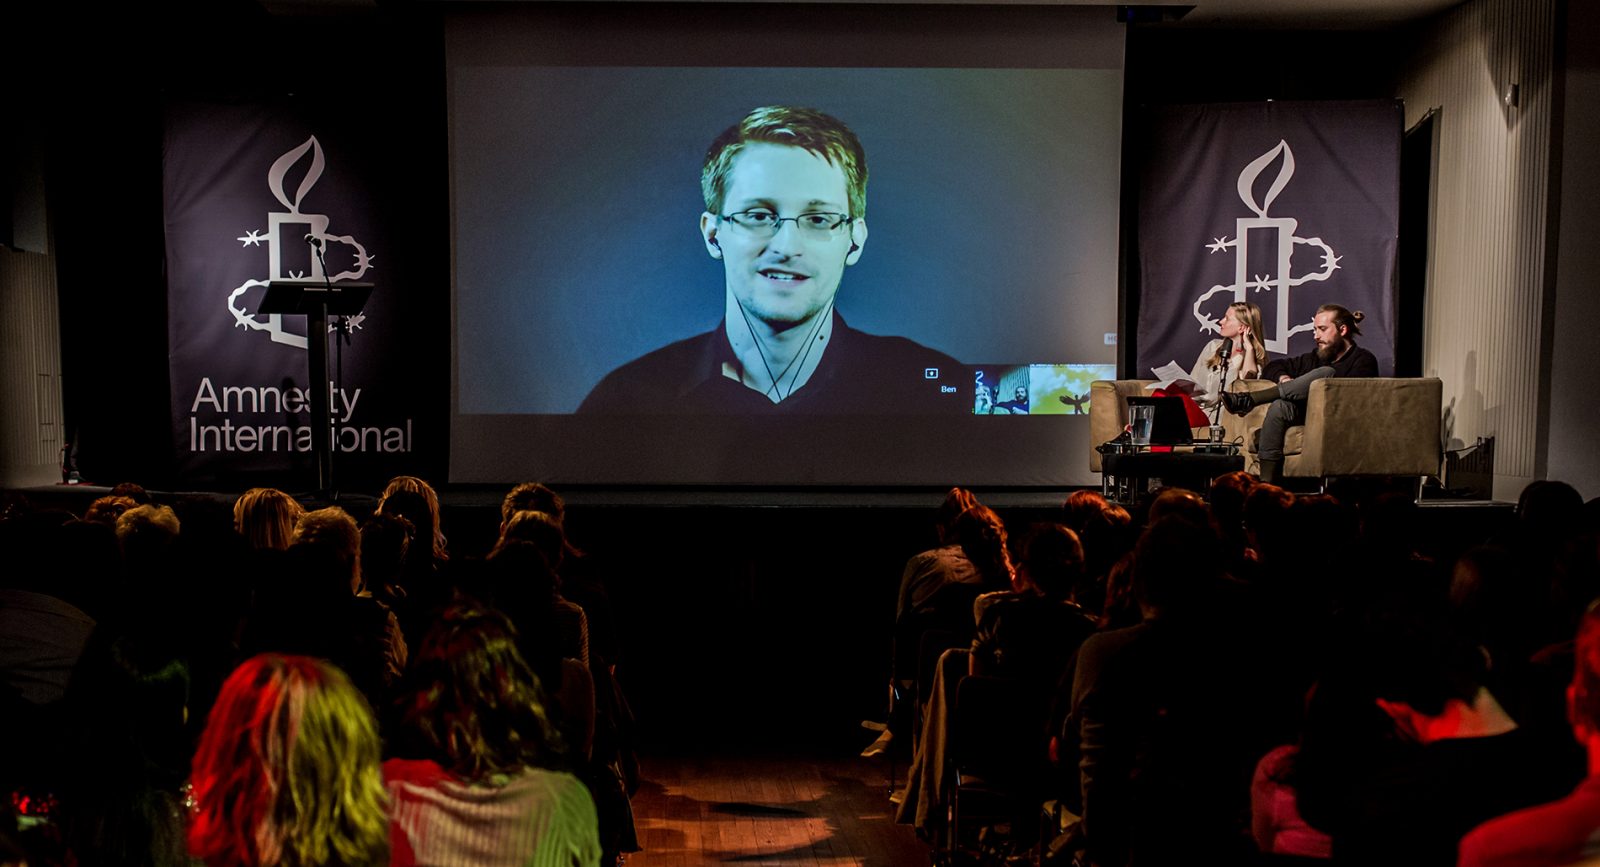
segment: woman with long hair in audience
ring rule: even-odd
[[[456,605],[445,611],[419,647],[398,702],[392,752],[398,756],[384,763],[383,770],[391,801],[395,865],[598,865],[601,854],[594,803],[584,785],[570,773],[553,769],[568,764],[561,741],[547,716],[540,682],[517,649],[515,630],[503,615],[488,610]]]
[[[164,641],[146,636],[118,635],[102,626],[95,632],[77,666],[63,705],[64,748],[53,771],[61,805],[56,817],[64,844],[76,863],[158,867],[187,864],[182,787],[187,774],[192,739],[186,727],[190,693],[190,668]]]
[[[436,491],[427,481],[414,476],[398,476],[390,480],[380,497],[376,511],[405,518],[412,523],[418,534],[426,539],[434,561],[441,562],[448,560],[447,541],[441,529],[439,500]]]
[[[193,762],[191,778],[194,806],[188,838],[190,852],[210,867],[290,867],[380,865],[389,863],[390,843],[377,728],[367,703],[342,672],[329,663],[305,657],[266,654],[249,659],[229,676],[211,712]]]
[[[277,488],[251,488],[236,500],[233,510],[235,528],[252,549],[286,550],[290,546],[297,521],[305,510],[294,498]]]
[[[353,518],[337,505],[304,513],[298,522],[281,574],[258,588],[255,605],[241,639],[247,653],[273,652],[308,655],[333,661],[377,708],[386,705],[390,692],[405,667],[408,649],[396,615],[366,591],[360,568],[360,532]]]

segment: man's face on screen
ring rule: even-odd
[[[755,141],[746,145],[731,164],[723,207],[724,215],[757,212],[783,218],[774,234],[748,230],[710,213],[702,214],[701,229],[710,254],[724,261],[727,289],[750,316],[778,332],[811,321],[836,294],[845,267],[858,261],[866,238],[866,225],[860,220],[844,224],[831,233],[803,227],[789,218],[812,214],[850,215],[844,169],[801,148]]]

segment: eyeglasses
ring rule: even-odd
[[[718,219],[727,220],[736,226],[758,237],[774,237],[784,222],[792,221],[804,236],[818,239],[829,239],[837,236],[842,228],[853,222],[853,217],[837,213],[806,213],[792,217],[781,217],[771,211],[759,210],[751,210],[730,214],[720,215]]]

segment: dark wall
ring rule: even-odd
[[[49,3],[25,29],[41,38],[30,45],[29,78],[40,83],[48,140],[46,178],[61,301],[64,409],[69,437],[76,437],[84,477],[106,483],[129,479],[164,487],[172,482],[162,211],[163,110],[168,101],[268,102],[316,113],[339,110],[406,133],[370,172],[399,182],[380,185],[374,198],[380,208],[418,215],[399,224],[404,245],[437,247],[439,255],[415,257],[429,271],[409,283],[434,287],[407,318],[416,345],[438,348],[396,361],[394,374],[415,383],[425,405],[417,412],[420,441],[443,442],[448,390],[448,209],[441,25],[433,9],[404,6],[313,17],[272,16],[251,1],[165,3],[152,22],[118,10],[90,28],[73,19],[86,13]],[[437,477],[444,473],[444,454],[424,456],[414,471]]]

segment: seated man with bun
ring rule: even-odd
[[[1258,404],[1271,403],[1261,428],[1258,446],[1261,481],[1275,483],[1282,469],[1284,441],[1288,428],[1305,424],[1307,398],[1311,384],[1317,380],[1330,377],[1367,378],[1379,376],[1377,360],[1373,353],[1356,345],[1354,338],[1360,334],[1359,324],[1365,316],[1359,311],[1353,312],[1337,304],[1323,304],[1313,317],[1315,349],[1300,356],[1272,360],[1264,369],[1263,378],[1276,381],[1278,385],[1251,392],[1226,392],[1221,395],[1226,407],[1235,414],[1246,415]]]

